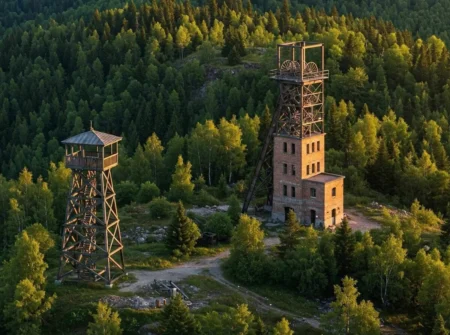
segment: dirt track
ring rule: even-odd
[[[222,284],[226,286],[230,289],[237,292],[255,305],[260,309],[264,311],[273,311],[292,318],[296,321],[310,324],[313,328],[319,328],[319,322],[312,318],[305,318],[283,310],[271,305],[264,297],[240,287],[229,281],[224,278],[220,265],[222,260],[229,256],[229,251],[227,250],[213,257],[200,259],[192,262],[185,263],[174,268],[156,271],[135,270],[130,272],[136,277],[137,281],[120,289],[124,292],[138,292],[145,286],[151,283],[155,280],[170,280],[178,282],[190,276],[194,275],[205,274],[209,275]],[[266,248],[280,243],[278,238],[268,238],[264,240]]]
[[[174,268],[156,271],[136,270],[130,271],[136,277],[137,281],[120,289],[124,292],[138,292],[145,286],[151,283],[155,280],[169,280],[178,282],[190,276],[195,275],[204,274],[209,275],[217,281],[243,296],[248,301],[257,306],[260,310],[267,311],[272,311],[289,317],[298,322],[306,323],[315,328],[319,328],[319,320],[312,318],[306,318],[273,306],[263,297],[242,287],[238,286],[224,278],[220,265],[223,259],[229,257],[229,251],[227,250],[213,257],[204,258],[182,264]],[[353,230],[359,230],[363,232],[381,227],[378,223],[365,216],[354,209],[348,209],[346,212],[350,218],[349,223]],[[268,247],[278,244],[279,240],[277,237],[265,238],[265,246]],[[383,328],[383,333],[390,333],[387,328]],[[394,334],[402,334],[402,331],[396,332],[395,330]]]
[[[377,222],[370,218],[364,215],[360,212],[353,208],[346,208],[344,212],[348,215],[350,228],[351,227],[354,231],[358,230],[364,233],[373,229],[377,229],[381,228],[381,225]]]

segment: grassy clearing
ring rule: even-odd
[[[236,305],[245,303],[249,305],[249,309],[256,315],[259,315],[270,330],[283,317],[279,313],[273,312],[261,312],[256,304],[252,300],[248,301],[244,296],[218,282],[211,277],[199,275],[200,276],[192,276],[187,278],[180,284],[188,295],[192,301],[207,300],[209,304],[193,312],[198,315],[203,315],[209,312],[216,311],[219,313],[227,312],[229,307],[236,307]],[[258,288],[260,290],[250,289],[254,292],[263,295],[268,291],[273,293],[279,300],[286,300],[284,304],[275,305],[275,299],[269,298],[273,305],[291,312],[308,316],[315,310],[313,302],[312,306],[304,307],[308,305],[307,301],[300,302],[298,298],[289,299],[288,295],[293,296],[286,291],[281,293],[279,290]],[[306,324],[295,322],[290,327],[298,334],[308,334],[315,335],[321,334],[321,332]],[[289,309],[285,307],[289,304],[294,304]],[[300,313],[299,310],[308,311],[308,313]]]
[[[153,243],[149,243],[130,245],[125,247],[125,255],[126,265],[128,269],[134,269],[157,270],[165,269],[173,267],[187,261],[191,261],[203,257],[212,257],[226,250],[226,247],[222,245],[214,246],[210,248],[199,247],[195,248],[190,258],[181,258],[181,259],[173,257],[171,252],[163,242],[157,242]]]
[[[318,304],[312,301],[306,299],[300,296],[294,291],[274,286],[253,286],[248,288],[249,290],[259,295],[268,299],[267,302],[279,308],[301,316],[307,317],[311,317],[319,314],[318,308]]]

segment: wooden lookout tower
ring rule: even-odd
[[[270,71],[270,77],[278,82],[280,92],[277,109],[273,117],[271,126],[265,140],[256,171],[243,206],[243,212],[247,210],[258,188],[262,185],[268,199],[266,204],[271,210],[273,219],[284,220],[288,211],[293,209],[302,223],[324,228],[334,225],[343,218],[343,176],[325,173],[324,84],[330,73],[324,67],[325,52],[323,43],[290,42],[277,45],[277,69]]]
[[[99,132],[91,128],[90,130],[62,141],[65,146],[65,161],[66,167],[72,169],[71,186],[67,201],[65,220],[62,230],[62,247],[59,271],[57,277],[58,282],[66,278],[93,281],[102,281],[109,286],[125,272],[123,251],[118,212],[113,184],[111,169],[118,165],[118,143],[122,138],[110,134]]]

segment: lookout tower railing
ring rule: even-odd
[[[118,163],[118,153],[115,153],[105,156],[100,152],[91,152],[82,150],[80,151],[68,154],[65,157],[65,164],[67,168],[74,169],[82,169],[94,171],[101,171],[115,167]]]

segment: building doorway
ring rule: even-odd
[[[293,209],[289,207],[286,207],[284,208],[285,212],[285,221],[286,221],[288,217],[289,211],[293,210]]]
[[[332,212],[332,225],[336,225],[336,209],[333,209]]]
[[[310,212],[311,220],[311,224],[314,225],[315,225],[316,221],[316,212],[315,210],[311,210]]]

